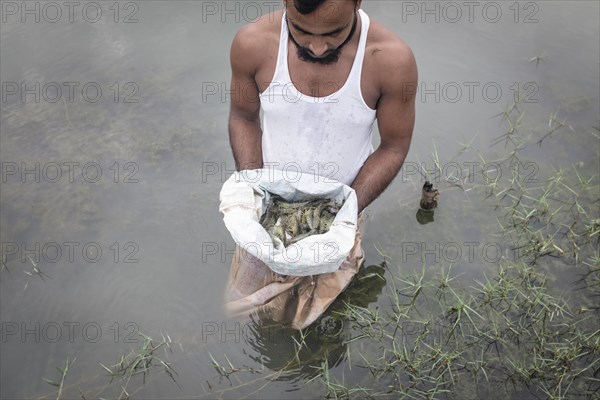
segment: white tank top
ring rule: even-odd
[[[360,39],[356,55],[348,77],[344,85],[331,95],[323,97],[313,97],[300,93],[291,82],[288,66],[288,29],[284,11],[278,53],[277,63],[273,79],[268,88],[259,95],[263,112],[262,134],[263,167],[284,170],[291,180],[299,172],[321,175],[351,185],[365,161],[373,151],[372,142],[372,128],[377,113],[364,102],[360,86],[362,68],[369,25],[369,19],[365,11],[359,10],[361,21]]]

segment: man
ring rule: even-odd
[[[286,169],[290,164],[304,172],[327,176],[351,186],[356,191],[359,213],[381,194],[399,172],[409,150],[415,118],[415,95],[417,84],[417,66],[411,50],[401,39],[376,21],[372,21],[360,8],[362,0],[285,0],[283,9],[267,15],[241,29],[234,38],[231,48],[232,85],[233,91],[229,123],[229,135],[237,170],[267,167]],[[312,323],[347,285],[365,257],[360,248],[360,230],[353,251],[337,272],[311,277],[283,277],[273,273],[264,265],[239,249],[234,257],[228,288],[228,310],[234,313],[253,310],[278,320],[290,320],[295,328],[302,328]],[[372,146],[372,126],[376,118],[382,142],[374,152]],[[263,113],[262,128],[259,114],[262,107]]]

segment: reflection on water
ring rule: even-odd
[[[248,330],[253,334],[247,336],[247,343],[257,354],[249,356],[255,361],[274,371],[286,371],[278,379],[299,383],[298,389],[302,381],[310,380],[324,373],[323,368],[324,363],[330,368],[334,368],[344,360],[347,351],[346,344],[351,338],[350,321],[342,317],[342,310],[349,305],[357,307],[367,307],[371,304],[376,302],[386,284],[384,266],[373,265],[362,267],[348,288],[338,297],[327,311],[313,324],[301,332],[276,322],[253,318]]]
[[[427,210],[419,209],[416,214],[416,220],[420,223],[418,224],[424,225],[434,221],[434,211],[432,210]]]
[[[332,372],[342,371],[358,381],[369,375],[346,356],[357,343],[352,323],[339,317],[346,303],[385,310],[390,304],[380,293],[390,287],[390,274],[375,264],[362,269],[350,287],[315,325],[301,333],[257,319],[248,323],[244,339],[219,332],[205,337],[204,326],[228,327],[221,311],[221,299],[234,247],[217,208],[220,186],[234,169],[227,136],[229,46],[236,31],[246,20],[206,12],[219,2],[139,2],[138,23],[113,23],[109,17],[92,24],[83,20],[37,23],[7,16],[1,25],[1,144],[0,239],[3,245],[0,275],[2,399],[57,395],[40,377],[55,377],[53,365],[78,356],[62,396],[79,397],[78,386],[90,397],[111,397],[100,389],[110,380],[97,362],[110,363],[131,350],[126,325],[158,339],[166,331],[185,349],[167,354],[177,370],[180,389],[165,376],[154,374],[138,397],[206,396],[279,398],[290,391],[302,398],[322,392],[318,377],[325,361]],[[529,124],[517,134],[539,138],[564,123],[540,144],[521,149],[528,159],[515,164],[542,184],[554,168],[576,164],[581,175],[598,174],[598,73],[598,4],[594,2],[520,2],[520,23],[514,23],[513,9],[501,2],[505,18],[495,24],[484,21],[437,22],[406,14],[406,2],[370,1],[362,5],[370,16],[404,38],[416,52],[421,82],[414,139],[407,162],[434,171],[433,154],[443,163],[456,162],[467,171],[473,164],[495,162],[508,148],[490,143],[505,132],[506,120],[491,117],[506,110],[520,89],[534,101],[523,105]],[[471,278],[494,271],[498,265],[486,259],[481,244],[485,241],[497,242],[497,217],[464,174],[461,187],[455,187],[438,176],[434,182],[443,194],[435,215],[417,212],[422,184],[419,168],[406,169],[368,211],[374,216],[363,240],[367,263],[377,263],[385,252],[395,275],[422,269],[423,260],[412,252],[445,251],[445,244],[469,244],[452,269]],[[233,392],[229,381],[216,379],[209,353],[221,362],[225,353],[235,367],[248,364],[245,376],[230,375],[233,384],[256,383]],[[554,268],[556,285],[571,291],[572,272]],[[538,4],[537,23],[521,23],[526,3]],[[37,84],[48,92],[8,95],[6,89],[20,89],[23,82],[34,92]],[[492,101],[480,90],[486,85],[503,90],[499,101]],[[95,103],[82,88],[101,87],[102,95]],[[101,327],[101,336],[94,342],[91,329],[86,336],[82,327]],[[56,86],[45,86],[54,81],[63,89],[60,98],[53,102]],[[34,274],[30,256],[48,280]],[[436,269],[439,253],[425,260]],[[64,83],[76,82],[72,98]],[[469,87],[476,88],[471,102]],[[99,180],[90,174],[101,170]],[[543,54],[540,62],[529,60]]]
[[[301,333],[291,328],[286,328],[275,322],[257,320],[250,330],[253,336],[247,343],[258,355],[250,357],[255,361],[274,371],[281,371],[286,372],[277,378],[280,380],[297,382],[296,389],[300,387],[303,380],[311,379],[319,375],[322,364],[326,362],[330,367],[334,367],[342,361],[346,350],[343,344],[344,338],[340,331],[333,336],[312,327]]]

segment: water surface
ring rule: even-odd
[[[159,354],[175,367],[177,384],[156,369],[143,386],[139,376],[127,388],[137,398],[188,398],[192,397],[311,398],[325,395],[311,366],[320,365],[327,348],[329,366],[358,382],[369,377],[356,360],[348,360],[345,340],[353,336],[349,326],[319,339],[302,356],[302,367],[282,370],[295,353],[290,331],[255,320],[230,321],[221,314],[221,301],[234,245],[217,210],[220,186],[234,168],[227,137],[229,46],[237,30],[256,14],[246,2],[154,1],[117,3],[120,14],[115,17],[114,4],[103,3],[99,21],[75,11],[73,23],[66,13],[56,22],[48,22],[54,14],[40,14],[40,21],[14,13],[3,1],[0,66],[3,88],[0,155],[3,165],[0,220],[5,267],[0,274],[2,325],[1,398],[56,397],[56,390],[41,378],[57,379],[53,365],[78,357],[67,378],[64,397],[118,397],[119,385],[112,387],[98,362],[109,365],[141,343],[138,331],[159,340],[168,335],[173,341],[172,348]],[[572,1],[478,3],[470,21],[467,8],[461,7],[461,17],[439,3],[439,16],[424,13],[423,2],[368,1],[363,4],[364,11],[403,38],[413,48],[419,67],[420,81],[414,139],[405,169],[369,210],[370,218],[364,242],[366,265],[380,265],[382,258],[375,246],[391,257],[394,272],[403,273],[421,269],[423,257],[431,268],[438,268],[450,243],[476,243],[474,259],[464,256],[454,264],[455,271],[477,276],[497,266],[482,254],[484,243],[497,243],[497,218],[479,192],[464,191],[437,179],[442,195],[433,223],[420,226],[415,217],[423,179],[415,167],[422,162],[433,171],[432,153],[436,152],[444,166],[455,160],[461,167],[486,164],[471,150],[454,158],[469,141],[490,161],[507,150],[490,144],[508,128],[495,116],[511,105],[517,92],[527,95],[523,133],[541,137],[548,131],[551,113],[566,124],[542,144],[523,149],[529,171],[542,183],[556,167],[577,165],[588,174],[598,173],[598,138],[592,134],[599,117],[599,3]],[[212,366],[211,355],[223,366],[230,362],[241,372],[222,378]],[[9,94],[24,83],[30,89],[40,84],[39,98]],[[374,306],[383,288],[375,286],[365,304]],[[278,2],[250,2],[262,11],[278,6]],[[27,276],[35,263],[46,275]],[[574,277],[567,273],[562,286],[566,291]],[[75,88],[71,98],[67,90],[69,83]],[[500,7],[499,19],[490,7]],[[63,90],[58,98],[55,83]],[[388,304],[380,295],[379,306]]]

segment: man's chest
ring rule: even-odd
[[[306,95],[314,97],[323,97],[328,96],[338,91],[348,80],[352,64],[346,60],[340,60],[334,65],[322,66],[300,61],[297,57],[290,55],[288,58],[288,64],[289,74],[293,83],[297,90]]]
[[[270,51],[264,62],[257,71],[255,78],[260,92],[264,92],[272,83],[279,86],[283,86],[291,83],[302,94],[313,97],[325,97],[334,94],[344,86],[351,77],[350,75],[356,54],[356,49],[343,55],[334,65],[321,65],[300,60],[295,52],[295,47],[288,47],[287,68],[291,82],[273,82],[278,60],[277,58],[278,46],[270,46]],[[366,54],[362,67],[362,73],[358,77],[360,88],[365,102],[370,108],[375,109],[379,96],[380,91],[378,85],[378,81],[369,70],[369,61]],[[284,64],[278,67],[283,68]]]

